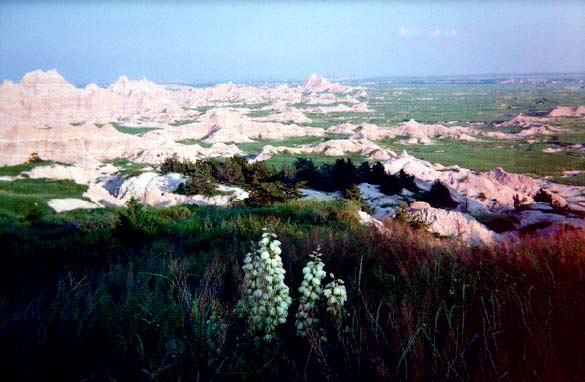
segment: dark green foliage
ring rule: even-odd
[[[164,160],[160,166],[162,173],[188,173],[193,165],[192,161],[186,160],[180,160],[175,152],[172,156],[168,157]]]
[[[402,191],[402,185],[399,178],[393,174],[385,174],[382,179],[382,181],[380,184],[380,191],[385,194],[389,195],[393,195],[398,193]]]
[[[372,170],[369,163],[367,161],[363,161],[357,170],[357,177],[359,182],[362,183],[366,183],[370,182],[370,181]]]
[[[299,158],[294,162],[294,166],[296,171],[296,177],[298,180],[306,182],[310,186],[311,186],[319,182],[319,173],[317,168],[313,161],[309,159],[303,158]]]
[[[424,193],[422,199],[430,204],[434,207],[437,208],[452,209],[457,207],[458,203],[453,200],[449,188],[445,184],[438,180],[432,183],[432,185],[430,190]]]
[[[349,157],[348,159],[338,159],[335,163],[332,170],[333,184],[333,190],[342,190],[358,182],[357,169]]]
[[[381,162],[377,162],[372,166],[371,170],[369,183],[380,185],[384,182],[384,179],[387,175],[384,167],[382,163]]]
[[[286,164],[278,171],[273,167],[262,161],[250,164],[242,157],[229,158],[223,161],[215,160],[203,160],[192,163],[188,161],[181,162],[175,155],[164,161],[161,167],[165,172],[179,172],[189,177],[186,184],[177,191],[188,195],[201,194],[209,194],[213,189],[215,183],[241,186],[251,191],[254,196],[253,200],[248,202],[249,205],[256,206],[263,202],[270,204],[281,202],[300,197],[300,188],[306,187],[325,192],[341,191],[345,194],[348,189],[356,190],[355,185],[364,182],[380,185],[381,192],[391,195],[399,193],[403,188],[415,192],[419,190],[414,181],[414,177],[402,171],[395,175],[386,174],[383,164],[377,162],[371,168],[368,162],[363,162],[357,168],[350,158],[338,159],[333,163],[326,163],[319,167],[310,159],[298,157],[292,166]],[[360,196],[359,201],[366,207]],[[356,196],[349,192],[351,197]],[[271,185],[262,183],[275,183]]]
[[[361,201],[362,200],[360,188],[356,184],[352,184],[344,190],[344,197],[349,200],[357,201]]]
[[[216,186],[212,181],[211,177],[207,177],[199,173],[196,173],[187,179],[185,183],[180,185],[179,193],[183,193],[186,195],[210,195],[214,190]]]
[[[241,160],[235,158],[229,158],[225,160],[218,163],[213,169],[213,174],[215,178],[221,183],[233,185],[240,185],[244,183],[244,171],[245,159],[243,164]]]
[[[278,203],[283,203],[287,201],[299,198],[298,190],[287,188],[281,181],[275,181],[271,182],[256,182],[251,185],[250,196],[244,202],[249,206],[256,207]]]
[[[415,177],[406,173],[402,169],[396,174],[387,174],[384,167],[380,162],[376,162],[372,167],[369,178],[369,183],[380,185],[380,191],[388,195],[394,195],[400,193],[402,189],[406,189],[412,192],[418,192],[419,190],[415,183]]]
[[[343,190],[343,195],[345,199],[359,203],[361,210],[370,214],[373,212],[371,207],[366,203],[362,197],[361,190],[357,184],[352,184]]]
[[[415,177],[412,175],[408,174],[402,169],[401,169],[398,174],[398,178],[403,188],[412,192],[417,192],[420,190],[419,189],[415,182]]]
[[[277,179],[277,174],[276,170],[272,167],[267,165],[266,162],[261,162],[256,162],[250,165],[246,165],[244,172],[245,178],[245,183],[251,184],[257,182],[268,182]]]

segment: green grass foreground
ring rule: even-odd
[[[585,315],[585,236],[570,231],[552,238],[530,239],[515,247],[470,249],[448,244],[422,231],[415,231],[396,221],[386,221],[387,236],[356,222],[357,204],[297,201],[263,208],[220,208],[185,206],[159,209],[137,206],[127,209],[107,209],[47,215],[26,219],[0,214],[0,236],[3,262],[0,278],[0,364],[4,381],[102,381],[309,380],[478,381],[584,381]],[[257,341],[233,310],[240,297],[242,259],[267,224],[271,224],[281,241],[286,278],[293,300],[287,323],[279,327],[274,343]],[[348,292],[345,319],[338,323],[322,320],[328,341],[296,337],[294,323],[299,288],[308,254],[320,245],[326,270],[345,280]]]
[[[0,181],[0,214],[25,217],[39,216],[54,213],[47,203],[49,199],[70,198],[82,198],[83,193],[87,190],[88,186],[78,184],[70,180],[32,179],[18,179],[11,181]]]

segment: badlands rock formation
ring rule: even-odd
[[[333,83],[329,81],[322,77],[318,76],[312,73],[305,81],[301,87],[302,91],[308,93],[332,92],[333,93],[347,93],[353,90],[338,83]]]
[[[482,224],[478,222],[471,216],[467,214],[455,211],[448,211],[431,207],[427,202],[416,202],[411,204],[408,211],[411,219],[418,219],[422,224],[427,225],[430,231],[444,237],[449,237],[455,240],[459,240],[470,245],[479,246],[492,244],[502,239],[502,236],[488,229]]]
[[[120,77],[115,83],[104,89],[92,83],[81,89],[69,84],[56,70],[46,72],[36,71],[26,74],[18,85],[6,80],[0,87],[0,118],[4,125],[9,124],[23,123],[42,128],[48,128],[56,124],[82,122],[87,121],[105,123],[125,118],[143,118],[160,121],[170,121],[189,118],[192,113],[184,110],[170,98],[169,93],[165,88],[146,80],[130,81],[125,77]]]
[[[0,160],[0,164],[15,164],[24,162],[33,151],[43,158],[72,163],[89,157],[101,160],[123,157],[142,162],[157,163],[173,153],[192,160],[204,157],[243,155],[236,146],[227,146],[222,143],[242,143],[262,139],[276,140],[299,136],[324,136],[324,129],[298,125],[312,122],[303,112],[326,113],[343,111],[368,112],[367,106],[349,95],[354,89],[312,75],[301,85],[292,87],[288,85],[254,87],[223,84],[210,88],[196,88],[183,86],[165,87],[146,80],[135,81],[122,77],[106,88],[91,84],[81,89],[69,84],[55,69],[47,72],[37,71],[26,74],[17,85],[7,80],[0,87],[0,150],[3,154]],[[251,105],[262,103],[274,104],[277,112],[265,117],[253,118],[246,115],[251,109],[226,107],[243,103]],[[146,127],[160,129],[137,135],[123,134],[114,127],[112,121],[130,128]],[[185,140],[201,140],[215,145],[208,149],[195,145],[185,145],[176,142]],[[302,103],[310,105],[331,105],[311,107],[303,111],[289,105]],[[212,108],[203,114],[193,109],[201,106]],[[353,105],[335,105],[342,101]]]
[[[366,90],[345,86],[312,74],[301,85],[245,86],[231,83],[202,88],[183,86],[161,86],[147,80],[136,81],[121,77],[105,89],[94,84],[81,88],[71,85],[56,71],[35,71],[24,76],[18,84],[6,80],[0,88],[0,165],[24,163],[33,152],[45,159],[68,163],[37,167],[16,177],[2,177],[1,181],[10,181],[19,177],[69,179],[89,187],[82,199],[52,199],[48,204],[57,211],[125,204],[132,196],[149,205],[200,204],[226,205],[248,197],[246,190],[218,185],[221,194],[213,197],[179,195],[174,192],[185,179],[179,174],[160,175],[156,172],[156,165],[175,153],[181,158],[195,161],[202,158],[244,156],[237,144],[267,140],[273,141],[306,136],[323,137],[313,145],[265,145],[250,161],[264,160],[281,153],[341,156],[354,152],[369,160],[382,161],[387,172],[396,173],[402,170],[414,176],[417,186],[427,191],[437,179],[446,185],[458,207],[450,212],[416,202],[415,194],[404,190],[400,194],[389,196],[381,193],[378,186],[364,183],[359,186],[364,200],[373,210],[372,221],[394,215],[399,204],[410,205],[411,217],[424,218],[430,229],[439,235],[462,238],[467,242],[478,245],[501,240],[502,236],[494,233],[473,219],[473,215],[495,214],[514,215],[518,220],[518,228],[529,228],[538,222],[551,232],[563,224],[583,228],[583,219],[573,212],[566,216],[560,215],[549,206],[531,202],[537,191],[543,187],[574,211],[585,211],[585,188],[560,185],[507,172],[500,168],[484,173],[458,167],[433,164],[413,157],[404,152],[400,155],[379,145],[377,140],[398,138],[401,144],[431,144],[442,137],[471,142],[487,138],[516,139],[563,132],[550,124],[553,117],[585,115],[585,107],[559,108],[542,118],[519,115],[508,121],[494,126],[497,131],[486,131],[471,123],[467,127],[448,124],[424,124],[413,120],[393,126],[381,126],[368,122],[380,117],[368,106]],[[132,176],[106,161],[120,158],[153,165]],[[322,193],[312,190],[303,190],[306,198],[333,199],[340,197],[338,193]],[[517,194],[532,206],[521,214],[515,211],[512,200]],[[341,122],[327,129],[310,125],[329,126],[333,117]],[[583,150],[582,144],[561,149]],[[328,135],[337,135],[343,139],[330,139]]]
[[[544,125],[546,121],[542,118],[529,116],[522,115],[524,114],[520,114],[510,120],[495,125],[496,128],[509,127],[519,127],[523,128],[540,127]]]
[[[198,121],[190,124],[173,127],[171,130],[175,139],[178,140],[188,139],[201,140],[207,143],[227,142],[240,143],[251,142],[255,140],[280,140],[291,137],[298,136],[320,136],[324,135],[324,130],[319,128],[307,127],[302,127],[295,124],[288,124],[260,121],[251,118],[245,115],[245,112],[238,109],[220,108],[210,110],[201,116]]]
[[[333,139],[318,143],[312,146],[308,145],[302,145],[297,147],[275,146],[268,145],[264,146],[258,154],[251,160],[252,162],[268,160],[274,155],[282,153],[300,154],[317,153],[332,156],[342,156],[348,153],[358,153],[368,159],[375,160],[385,160],[397,156],[393,151],[385,149],[367,139]]]
[[[217,187],[222,194],[209,197],[201,195],[187,196],[174,193],[177,189],[179,185],[185,183],[185,177],[179,174],[170,174],[162,175],[152,172],[144,172],[138,176],[127,179],[120,179],[121,183],[114,180],[106,183],[104,187],[121,203],[125,203],[131,198],[135,198],[145,204],[160,207],[182,204],[213,205],[227,206],[232,202],[238,200],[242,200],[250,196],[247,192],[237,187],[232,187],[221,185]]]
[[[581,106],[575,107],[567,107],[561,106],[557,107],[550,112],[549,112],[548,116],[551,117],[570,117],[581,116],[585,115],[585,105]]]
[[[352,139],[357,139],[366,138],[372,140],[377,140],[405,136],[409,138],[398,142],[404,144],[432,144],[432,138],[443,138],[447,137],[464,141],[478,141],[472,134],[480,134],[478,130],[457,126],[452,126],[448,127],[440,124],[421,124],[413,119],[398,126],[391,128],[384,128],[370,123],[355,124],[349,123],[333,126],[327,130],[327,133],[348,135]]]
[[[483,173],[454,166],[446,166],[430,163],[411,156],[404,152],[398,157],[385,162],[386,172],[393,174],[403,170],[407,173],[415,176],[417,184],[420,188],[428,190],[434,181],[439,180],[451,189],[451,197],[467,211],[478,214],[493,213],[499,213],[513,210],[513,197],[517,194],[527,198],[528,202],[532,201],[532,197],[541,186],[537,181],[525,176],[516,174],[510,174],[501,169],[497,169],[487,173]]]
[[[184,145],[176,143],[172,135],[154,131],[146,134],[142,137],[121,133],[109,124],[98,127],[93,124],[85,124],[78,126],[73,126],[69,124],[59,124],[49,128],[38,128],[28,125],[16,124],[11,127],[0,130],[0,165],[12,165],[25,162],[31,153],[36,152],[41,158],[70,163],[81,161],[89,158],[102,161],[117,158],[127,158],[138,162],[159,163],[174,153],[185,159],[195,160],[206,157],[226,157],[243,154],[235,145],[215,144],[208,148],[204,148],[198,145]]]

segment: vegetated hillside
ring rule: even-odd
[[[228,209],[190,206],[154,209],[131,202],[128,209],[108,209],[31,217],[27,220],[0,215],[0,235],[3,251],[0,285],[0,361],[5,381],[62,380],[174,381],[179,380],[370,380],[577,381],[585,378],[585,329],[585,237],[574,231],[547,238],[528,239],[516,247],[478,249],[452,246],[423,231],[413,229],[398,221],[386,221],[387,235],[359,224],[355,218],[358,206],[352,203],[313,203],[296,201],[269,207]],[[282,258],[292,299],[287,322],[277,327],[276,338],[269,343],[256,336],[234,309],[242,296],[243,260],[253,241],[259,241],[263,227],[270,225],[282,243]],[[334,322],[324,315],[319,322],[324,336],[297,337],[294,320],[304,268],[311,252],[320,246],[326,270],[345,281],[348,297],[342,318]]]

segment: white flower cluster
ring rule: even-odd
[[[245,309],[247,310],[250,324],[253,330],[263,331],[265,340],[269,341],[273,338],[275,329],[277,325],[285,323],[288,313],[288,309],[292,301],[289,295],[289,289],[284,282],[286,272],[282,265],[280,242],[276,239],[276,235],[265,228],[262,237],[256,249],[246,255],[243,266],[244,276]]]
[[[322,294],[321,282],[325,278],[326,274],[324,270],[324,264],[321,260],[321,255],[318,250],[309,255],[310,259],[303,269],[303,280],[298,290],[301,294],[299,303],[299,307],[296,316],[296,322],[297,334],[301,336],[305,336],[312,326],[318,323],[317,312],[317,308],[316,304]]]
[[[323,294],[325,295],[327,304],[327,311],[333,315],[334,317],[338,317],[340,314],[344,304],[347,300],[347,294],[343,279],[335,279],[333,274],[330,274],[330,276],[333,280],[324,287]]]

